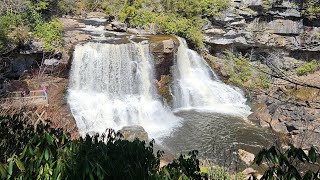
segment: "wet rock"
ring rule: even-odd
[[[205,30],[205,33],[208,34],[215,34],[219,35],[227,33],[222,29],[218,28],[212,28],[210,29]]]
[[[161,75],[171,75],[170,70],[174,60],[174,55],[178,48],[178,43],[172,38],[174,37],[166,36],[161,36],[157,37],[154,37],[154,39],[151,39],[150,46],[150,50],[154,57],[155,62],[156,78],[159,82],[161,78]]]
[[[59,60],[57,59],[51,58],[53,59],[45,59],[43,64],[49,66],[54,66],[59,64]]]
[[[247,168],[241,172],[243,173],[243,175],[247,178],[244,178],[248,180],[249,179],[254,175],[255,175],[255,174],[257,171],[250,167],[251,168]]]
[[[130,141],[134,141],[136,138],[142,141],[148,141],[148,135],[144,128],[141,126],[135,125],[137,126],[126,126],[124,127],[120,130],[119,131],[123,136],[124,139]]]
[[[271,122],[271,115],[270,115],[266,105],[264,104],[259,105],[262,106],[256,110],[250,115],[249,115],[248,119],[254,122],[259,122],[259,124],[263,127],[270,127],[269,123]]]
[[[157,82],[158,89],[159,95],[160,95],[165,99],[163,100],[167,103],[165,104],[170,104],[173,98],[171,93],[170,92],[171,81],[171,76],[167,75],[161,75],[161,79],[158,81]]]
[[[255,155],[247,151],[240,149],[238,151],[239,158],[244,162],[245,162],[245,164],[249,166],[250,165],[251,165],[254,160],[255,156]]]
[[[111,24],[106,25],[106,29],[109,30],[120,32],[126,32],[128,29],[128,27],[126,23],[122,23],[117,21],[114,21],[110,23]]]

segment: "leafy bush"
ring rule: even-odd
[[[17,37],[13,36],[14,34],[14,32],[18,32],[19,28],[21,31],[22,29],[26,30],[25,27],[24,25],[23,27],[23,17],[19,14],[9,12],[0,16],[0,53],[1,53],[9,49],[9,50],[13,47],[20,45],[19,43],[23,43],[23,42],[27,41],[27,37],[23,36]]]
[[[131,142],[121,139],[121,135],[109,129],[107,133],[101,135],[97,134],[91,138],[88,134],[85,138],[80,138],[80,140],[74,141],[71,145],[72,149],[71,154],[72,154],[67,163],[67,179],[85,179],[88,177],[96,179],[147,179],[156,174],[159,168],[160,161],[159,158],[161,154],[159,152],[157,158],[153,154],[153,147],[154,141],[150,142],[149,146],[146,146],[144,141],[134,140],[136,141]]]
[[[232,84],[242,87],[250,89],[259,90],[264,90],[268,89],[272,87],[270,76],[263,72],[267,72],[267,71],[263,66],[259,66],[252,63],[247,57],[240,54],[235,54],[230,51],[225,51],[225,64],[224,64],[227,74],[229,77],[228,81]]]
[[[169,15],[167,16],[163,16],[159,18],[157,23],[159,27],[158,26],[158,31],[165,34],[173,34],[186,38],[186,40],[190,42],[200,48],[204,47],[203,41],[202,30],[202,19],[198,18],[196,18],[190,19],[181,17],[177,17],[173,15]]]
[[[201,179],[199,163],[199,160],[196,158],[198,154],[198,151],[192,151],[186,156],[180,155],[180,157],[176,160],[169,164],[163,168],[162,169],[160,173],[164,179],[165,176],[166,178],[174,180],[179,179],[193,179],[198,180],[196,179]]]
[[[307,75],[310,73],[314,72],[319,66],[319,62],[318,64],[317,60],[313,60],[299,67],[296,72],[298,76],[302,76]]]
[[[221,167],[219,166],[210,166],[207,171],[208,175],[209,180],[210,179],[233,180],[231,179],[241,180],[245,180],[245,176],[241,173],[239,173],[233,174],[229,172],[228,168]]]
[[[54,20],[51,21],[47,23],[41,23],[36,26],[34,30],[33,34],[42,40],[44,44],[43,49],[47,52],[53,51],[61,45],[62,41],[62,34],[63,26],[61,22]]]
[[[306,0],[303,5],[305,9],[303,12],[304,15],[311,19],[315,19],[315,18],[319,17],[320,13],[320,3],[316,0]]]
[[[261,179],[263,180],[266,179],[299,179],[308,180],[319,179],[320,173],[320,169],[316,172],[309,170],[311,164],[317,164],[317,158],[319,155],[314,147],[311,147],[307,154],[300,148],[295,148],[297,147],[292,146],[284,152],[279,149],[275,148],[275,146],[273,146],[267,150],[265,149],[261,150],[255,158],[255,163],[260,166],[265,162],[268,166],[268,167]],[[299,169],[299,164],[301,166],[302,164],[307,165],[308,168],[303,168]],[[306,172],[303,175],[302,172]]]
[[[167,166],[163,167],[160,172],[159,166],[160,164],[160,158],[163,152],[158,151],[157,156],[153,155],[153,147],[154,141],[152,141],[146,146],[145,142],[137,140],[130,142],[126,140],[122,140],[121,134],[116,133],[112,130],[108,130],[106,134],[90,136],[76,140],[70,140],[69,136],[63,133],[61,129],[56,130],[41,126],[35,128],[24,121],[21,121],[22,115],[15,118],[7,117],[0,120],[0,133],[1,137],[0,150],[5,154],[1,156],[0,167],[0,179],[177,179],[174,177],[183,177],[193,179],[199,179],[199,162],[196,151],[189,153],[189,156],[182,156]]]

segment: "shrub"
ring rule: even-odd
[[[320,13],[320,5],[318,1],[316,0],[306,0],[303,5],[305,9],[303,12],[304,15],[311,19],[313,19],[319,17]]]
[[[269,71],[264,67],[260,65],[256,65],[250,61],[247,57],[240,54],[235,54],[230,51],[225,51],[225,64],[224,64],[227,74],[229,77],[228,81],[232,84],[242,87],[250,89],[259,90],[264,90],[268,89],[272,87],[270,76],[269,74],[263,73]]]
[[[187,19],[189,18],[178,17],[174,15],[169,15],[167,16],[163,16],[159,18],[158,19],[158,31],[165,34],[173,34],[186,38],[186,40],[200,48],[204,47],[203,41],[202,30],[202,20],[199,18]]]
[[[28,40],[27,36],[25,36],[28,32],[24,33],[23,32],[24,36],[21,36],[18,37],[12,36],[20,30],[25,30],[22,32],[28,31],[23,24],[23,18],[20,14],[10,13],[12,12],[8,12],[1,16],[0,17],[0,53],[4,52],[4,51],[12,49],[12,47],[15,47],[21,44],[18,44],[24,42]],[[19,35],[21,34],[16,34]]]
[[[130,142],[126,140],[122,140],[121,134],[116,133],[112,130],[108,130],[106,134],[90,136],[71,141],[69,136],[63,133],[61,129],[56,130],[40,125],[35,128],[20,120],[23,116],[17,116],[17,118],[6,117],[2,117],[0,123],[0,134],[2,138],[0,142],[0,150],[5,153],[1,156],[0,167],[0,179],[164,179],[176,179],[175,177],[183,177],[195,179],[199,179],[199,162],[196,151],[190,152],[188,156],[183,156],[163,168],[160,173],[159,167],[160,163],[160,158],[163,152],[158,151],[157,156],[153,155],[153,148],[154,140],[148,146],[142,141],[137,140]]]
[[[317,60],[313,60],[299,67],[296,72],[298,76],[302,76],[307,75],[310,73],[314,72],[319,66],[319,62],[318,64]]]
[[[210,166],[207,171],[209,180],[210,179],[233,180],[245,180],[245,177],[242,173],[238,173],[234,174],[230,173],[228,168],[226,168],[218,166]]]
[[[196,180],[201,179],[199,163],[199,160],[196,158],[198,154],[198,151],[192,151],[186,156],[180,155],[180,157],[176,160],[161,169],[160,176],[161,174],[163,178],[167,177],[166,178],[174,180],[179,179],[194,179]]]
[[[122,140],[120,134],[116,133],[112,130],[108,130],[107,134],[97,135],[91,137],[88,135],[84,138],[80,138],[80,140],[74,141],[71,146],[72,148],[72,154],[67,163],[67,179],[87,179],[87,177],[98,179],[149,179],[152,175],[156,175],[159,168],[160,160],[159,161],[160,153],[156,158],[153,154],[153,147],[154,141],[150,142],[149,146],[146,146],[144,141],[137,140],[130,142],[126,140]]]
[[[314,147],[311,147],[307,154],[300,148],[297,148],[293,146],[283,152],[283,151],[279,149],[274,146],[270,148],[261,150],[255,158],[255,162],[259,167],[265,162],[268,166],[268,167],[261,179],[304,179],[309,180],[318,179],[320,175],[320,171],[314,172],[311,170],[307,170],[312,167],[310,165],[317,163],[317,158],[319,155]],[[299,169],[299,165],[304,168]]]
[[[51,21],[47,23],[41,23],[36,25],[34,30],[33,33],[34,35],[42,40],[44,44],[43,49],[46,52],[50,52],[55,50],[60,47],[60,46],[62,42],[62,34],[63,26],[61,22],[54,20]]]

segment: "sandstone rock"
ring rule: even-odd
[[[255,155],[247,151],[240,149],[239,148],[238,153],[239,157],[242,161],[246,163],[246,165],[249,165],[247,166],[251,165],[254,160],[255,156]]]
[[[148,135],[147,133],[142,126],[141,126],[135,125],[137,126],[126,126],[124,127],[120,130],[119,131],[123,136],[124,139],[129,141],[133,141],[137,138],[142,141],[148,141]]]
[[[272,21],[267,24],[269,30],[270,29],[273,33],[278,34],[293,34],[297,35],[301,33],[302,29],[303,26],[302,21],[295,21],[287,19],[277,19]]]
[[[205,30],[205,33],[208,34],[215,34],[219,35],[227,33],[222,29],[216,28],[212,28],[210,29]]]
[[[257,171],[252,168],[247,168],[241,172],[245,175],[253,174],[257,172]]]
[[[45,59],[43,64],[49,66],[54,66],[59,64],[59,60],[55,59],[56,58],[52,58],[50,59]]]
[[[140,34],[139,30],[137,29],[132,28],[128,28],[127,31],[128,33],[133,34]]]
[[[277,9],[276,10],[272,9],[267,12],[267,13],[271,15],[275,15],[285,17],[292,17],[299,18],[301,17],[301,13],[296,9],[292,8],[287,8],[289,9],[285,9],[285,11]]]
[[[251,7],[249,6],[262,6],[263,5],[263,1],[261,0],[243,0],[242,3],[243,5]]]
[[[170,92],[170,88],[171,78],[169,75],[161,75],[161,77],[160,81],[157,81],[158,91],[160,96],[161,95],[164,99],[167,104],[169,104],[172,100],[173,98]]]
[[[177,51],[178,45],[174,40],[173,37],[163,36],[165,37],[159,36],[160,37],[155,36],[153,40],[151,40],[150,45],[150,50],[154,57],[155,63],[156,78],[159,82],[161,78],[161,75],[170,75],[170,69],[173,64],[174,57],[174,53]]]
[[[249,115],[248,119],[254,122],[259,122],[260,126],[265,127],[270,127],[269,123],[271,122],[271,116],[268,110],[266,105],[264,104],[259,104],[260,107],[251,114]]]
[[[111,22],[112,29],[115,31],[120,32],[126,32],[128,28],[126,24],[124,23],[119,22],[115,21],[113,22]]]
[[[248,179],[247,180],[251,178],[257,171],[250,167],[251,168],[247,168],[241,172],[243,173],[243,175],[247,177],[244,179]]]

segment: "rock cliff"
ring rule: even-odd
[[[319,131],[320,123],[320,103],[319,98],[320,88],[320,75],[317,71],[306,76],[298,77],[295,72],[298,66],[314,59],[319,63],[320,59],[320,28],[318,19],[311,19],[304,14],[302,9],[296,5],[295,1],[275,1],[266,7],[265,0],[235,0],[232,6],[224,13],[217,17],[210,17],[205,32],[205,42],[209,51],[217,59],[210,63],[221,75],[228,79],[221,55],[226,49],[236,52],[249,55],[252,64],[262,64],[267,66],[267,72],[271,72],[273,88],[259,93],[249,91],[256,105],[255,112],[248,118],[254,121],[256,120],[261,126],[267,127],[271,127],[274,131],[285,134],[296,146],[306,146],[315,145],[320,147],[320,135]]]

